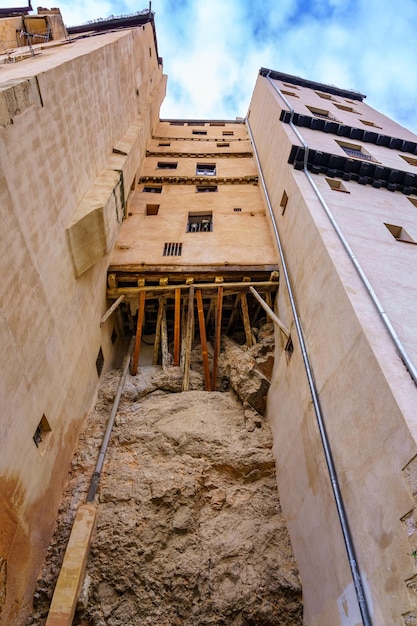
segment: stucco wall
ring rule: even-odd
[[[259,78],[250,109],[250,121],[273,206],[317,388],[373,622],[379,625],[401,624],[403,615],[415,610],[415,601],[406,583],[417,574],[414,559],[415,537],[400,519],[415,508],[410,485],[404,478],[402,470],[416,454],[415,423],[416,388],[392,345],[377,313],[304,174],[287,164],[291,144],[300,144],[288,125],[279,123],[280,103],[265,79]],[[280,287],[278,307],[280,317],[291,329],[295,349],[291,358],[283,351],[284,341],[278,336],[275,371],[268,404],[273,431],[281,501],[287,520],[303,584],[305,622],[310,625],[361,623],[345,550],[291,312],[285,289]],[[349,194],[332,191],[323,176],[314,176],[315,180],[335,214],[411,353],[415,354],[416,322],[409,314],[415,300],[415,272],[410,255],[415,255],[416,247],[395,241],[383,224],[384,220],[402,218],[414,233],[413,205],[402,194],[346,183]],[[335,137],[301,129],[302,134],[317,148],[334,141]],[[284,189],[289,198],[284,214],[280,205]],[[373,112],[361,103],[362,113],[372,120]],[[391,122],[389,134],[395,134],[395,125]],[[386,150],[388,160],[393,151]]]
[[[0,624],[20,624],[24,616],[50,535],[72,452],[83,418],[93,399],[98,379],[96,359],[101,346],[104,357],[104,371],[112,364],[118,345],[110,341],[114,321],[109,321],[100,329],[100,319],[107,307],[105,292],[108,260],[105,254],[79,278],[75,277],[66,238],[66,229],[100,173],[107,168],[122,169],[112,163],[112,152],[134,123],[138,126],[136,156],[139,165],[158,115],[165,88],[165,81],[155,55],[152,28],[149,24],[143,28],[92,37],[57,48],[47,48],[37,57],[4,68],[4,81],[32,75],[39,85],[40,100],[15,113],[12,122],[0,128],[0,192],[2,252],[0,264],[3,281],[0,290],[2,369],[0,392],[2,408],[0,472],[2,476],[0,491],[0,557],[3,563],[1,584],[7,589]],[[51,431],[37,449],[32,437],[43,415],[48,419]],[[136,173],[131,167],[123,169],[130,177],[125,189],[130,189]]]

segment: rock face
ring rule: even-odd
[[[235,626],[294,626],[302,624],[301,588],[285,524],[280,511],[269,427],[260,415],[254,420],[233,392],[204,392],[200,374],[194,372],[190,382],[194,391],[171,393],[181,386],[177,367],[163,374],[159,368],[143,368],[136,378],[128,378],[113,431],[99,488],[97,524],[92,543],[85,584],[74,624],[94,626],[194,626],[198,625]],[[35,600],[35,614],[28,623],[44,624],[65,534],[77,500],[81,500],[88,486],[80,476],[91,475],[100,443],[99,439],[117,387],[119,373],[110,373],[101,387],[96,409],[91,415],[73,462],[74,472],[64,501],[55,539]]]

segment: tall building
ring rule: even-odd
[[[0,80],[1,237],[3,242],[0,340],[2,348],[0,491],[0,624],[20,623],[24,619],[54,522],[76,439],[102,374],[119,363],[132,335],[136,336],[131,365],[133,375],[144,361],[183,367],[183,390],[188,388],[189,357],[195,332],[201,344],[207,392],[216,388],[221,335],[240,332],[243,344],[252,345],[265,314],[258,296],[277,313],[275,361],[267,412],[273,429],[280,495],[302,579],[306,625],[340,624],[417,625],[415,503],[417,484],[415,428],[417,336],[415,316],[417,233],[417,137],[368,106],[361,94],[264,69],[260,71],[246,120],[158,120],[166,82],[158,52],[152,12],[65,31],[59,13],[40,10],[36,19],[20,14],[0,20],[0,37],[5,45]],[[213,346],[212,364],[207,361],[208,342]],[[18,31],[25,40],[10,43]]]

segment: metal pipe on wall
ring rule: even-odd
[[[347,554],[357,599],[363,622],[363,626],[372,626],[370,614],[362,580],[359,570],[352,538],[331,449],[320,404],[318,392],[316,388],[304,337],[284,254],[275,218],[263,174],[256,146],[248,119],[246,117],[246,123],[253,147],[255,159],[258,167],[261,183],[264,193],[277,245],[294,320],[308,382],[321,440],[333,494]],[[271,82],[269,76],[266,78]]]

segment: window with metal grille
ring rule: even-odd
[[[361,146],[357,144],[351,144],[344,142],[337,141],[338,145],[342,148],[347,155],[354,158],[358,158],[364,160],[368,160],[372,161],[373,160],[372,156],[365,152]]]
[[[192,133],[194,135],[207,135],[207,131],[199,130],[193,130]]]
[[[223,131],[222,134],[224,136],[232,136],[234,135],[234,131]]]
[[[335,118],[330,115],[329,111],[319,108],[310,106],[306,106],[307,109],[316,117],[318,117],[328,119],[335,122]]]
[[[196,232],[212,232],[212,212],[204,212],[206,213],[198,212],[190,212],[188,215],[187,232],[195,233]]]
[[[234,208],[234,212],[240,212],[243,210],[239,207],[235,207],[237,208]]]
[[[196,186],[196,191],[200,193],[211,192],[216,192],[219,190],[218,189],[217,185],[206,185],[204,186]]]
[[[158,162],[157,165],[157,169],[177,169],[178,162]]]
[[[144,186],[143,191],[143,192],[152,193],[161,193],[162,191],[162,186]]]
[[[169,242],[171,243],[165,243],[164,246],[163,256],[181,256],[182,254],[182,243],[173,243]]]
[[[212,164],[198,163],[196,167],[196,175],[201,176],[215,176],[216,174],[216,165]]]

